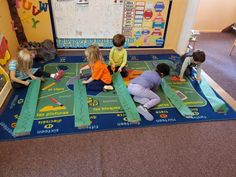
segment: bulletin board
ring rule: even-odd
[[[171,9],[172,0],[49,0],[50,13],[53,30],[54,40],[57,48],[61,49],[74,48],[86,48],[92,44],[96,44],[103,48],[110,48],[113,46],[112,41],[112,37],[116,34],[124,34],[126,38],[125,48],[162,48],[164,47],[166,31],[167,31],[168,21]]]

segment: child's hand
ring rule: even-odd
[[[199,82],[197,83],[201,83],[201,78],[200,77],[196,77],[196,80]]]
[[[29,80],[25,80],[27,81],[24,81],[24,85],[27,86],[30,84]]]
[[[122,72],[122,68],[120,68],[119,67],[118,72]]]
[[[196,78],[197,81],[201,81],[201,78],[200,77],[196,77]]]
[[[84,75],[83,74],[82,70],[79,71],[80,75]]]
[[[184,82],[187,80],[183,78],[180,78],[179,81]]]
[[[30,76],[32,80],[36,80],[38,78],[33,75],[31,76]]]
[[[112,64],[111,67],[111,69],[114,73],[115,69],[115,64]]]
[[[82,81],[83,84],[87,84],[88,83],[87,80]]]

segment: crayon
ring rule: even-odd
[[[64,105],[54,98],[50,97],[49,97],[50,100],[54,103],[60,106],[62,106]]]

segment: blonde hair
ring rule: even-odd
[[[25,73],[26,73],[31,69],[33,65],[33,61],[32,54],[29,50],[25,49],[23,49],[18,52],[17,61],[19,70],[24,72]]]
[[[89,64],[93,64],[97,61],[102,60],[100,61],[104,61],[103,57],[98,47],[94,45],[89,46],[85,51],[85,54],[89,63]]]

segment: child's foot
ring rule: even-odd
[[[103,91],[110,91],[114,90],[113,86],[111,85],[106,85],[103,87]]]
[[[64,76],[64,70],[60,70],[56,73],[55,74],[54,79],[58,81],[59,80]]]
[[[148,110],[144,107],[141,105],[137,107],[137,111],[142,115],[143,115],[144,118],[149,121],[153,121],[154,120],[154,116],[153,118],[152,114],[150,114]]]

